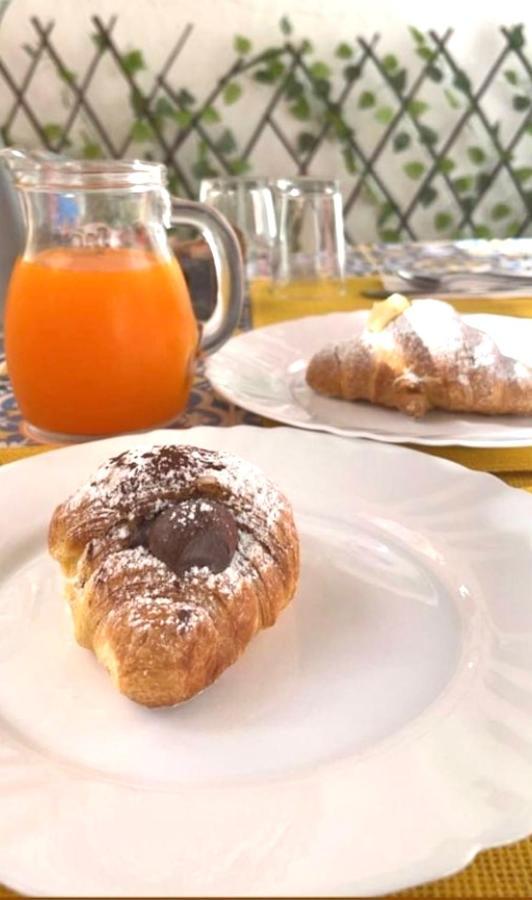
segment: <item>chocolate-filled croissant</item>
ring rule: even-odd
[[[229,666],[236,661],[258,629],[272,625],[296,592],[299,568],[299,543],[288,499],[254,466],[228,454],[187,446],[166,446],[128,451],[104,464],[91,480],[55,510],[49,528],[49,550],[62,567],[78,643],[93,650],[121,692],[145,706],[173,705],[189,698],[213,682]]]
[[[394,294],[388,301],[375,305],[362,332],[355,337],[324,348],[312,357],[306,371],[306,382],[316,391],[327,396],[353,401],[362,400],[396,409],[418,418],[433,409],[490,415],[511,414],[526,415],[532,413],[532,370],[522,362],[504,356],[489,335],[467,324],[451,306],[441,301],[428,299],[410,302]]]

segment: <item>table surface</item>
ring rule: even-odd
[[[416,898],[461,898],[465,900],[472,898],[489,898],[532,897],[532,837],[510,847],[491,850],[481,854],[475,861],[462,872],[448,878],[402,892],[401,896]],[[186,412],[172,427],[187,428],[199,425],[230,426],[244,423],[258,425],[265,424],[260,418],[228,403],[216,395],[206,378],[200,365],[194,384]],[[0,462],[5,461],[26,448],[28,453],[36,444],[21,431],[21,419],[8,378],[0,378],[0,447],[7,448],[0,452]],[[0,897],[16,896],[13,892],[0,886]],[[245,309],[244,326],[249,328],[249,310]],[[2,345],[0,336],[0,363],[2,359]]]

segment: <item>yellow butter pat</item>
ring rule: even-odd
[[[394,293],[385,300],[374,304],[368,316],[367,325],[368,330],[374,332],[378,332],[382,330],[392,321],[404,312],[411,305],[409,300],[404,296],[398,293]]]

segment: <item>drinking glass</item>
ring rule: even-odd
[[[243,238],[247,276],[271,276],[272,260],[277,233],[277,227],[273,193],[271,184],[267,178],[253,177],[228,176],[202,180],[200,186],[199,201],[217,209],[240,232]]]
[[[275,184],[279,225],[274,258],[273,281],[282,283],[299,280],[340,280],[344,278],[345,268],[345,244],[342,200],[339,182],[333,179],[320,179],[312,177],[300,177],[291,179],[278,179]]]

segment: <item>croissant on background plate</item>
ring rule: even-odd
[[[422,416],[432,409],[492,415],[532,413],[532,370],[522,362],[504,356],[489,335],[467,324],[449,304],[436,300],[427,299],[410,302],[400,295],[393,295],[387,300],[373,306],[363,331],[357,336],[323,348],[311,358],[305,375],[310,387],[320,394],[351,401],[363,400],[399,410],[414,417]]]
[[[229,666],[236,661],[258,629],[271,626],[296,592],[299,570],[299,543],[289,501],[255,466],[229,454],[188,446],[165,445],[148,449],[129,450],[100,467],[93,478],[55,510],[49,528],[49,550],[61,565],[78,643],[94,651],[122,693],[145,706],[173,705],[193,696],[213,682]]]

